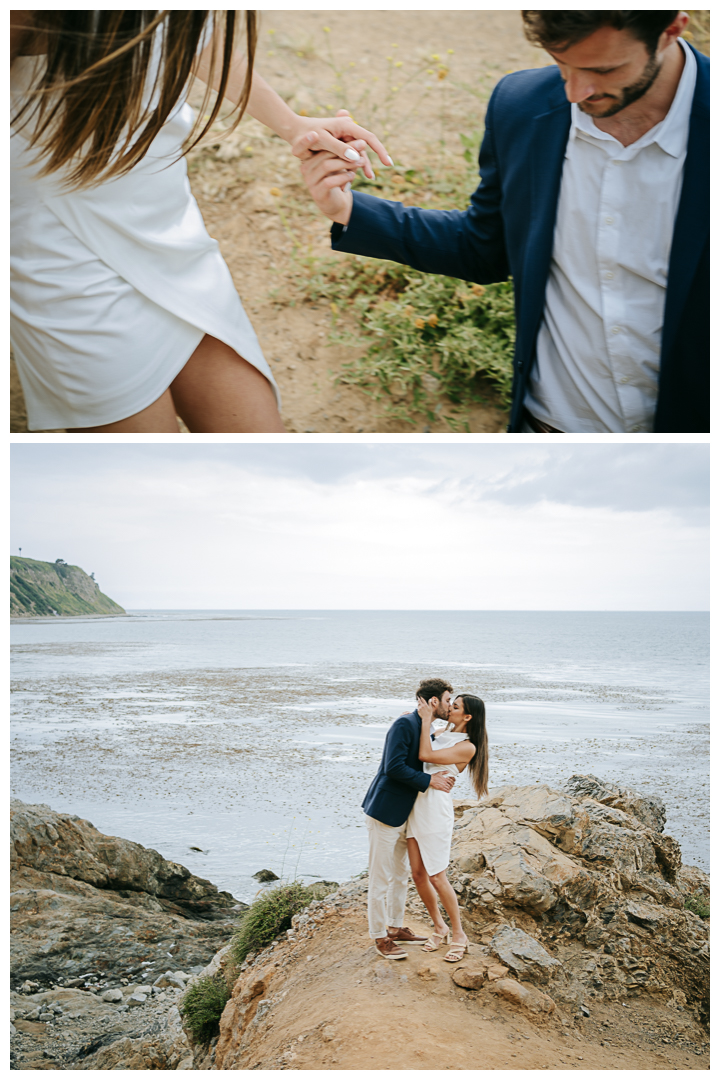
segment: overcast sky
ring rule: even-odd
[[[582,610],[695,610],[708,608],[708,447],[696,444],[592,445],[445,444],[182,444],[12,444],[13,514],[10,553],[51,561],[59,557],[95,574],[102,590],[127,608],[334,608]]]

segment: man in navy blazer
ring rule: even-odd
[[[679,38],[688,20],[681,12],[524,12],[526,34],[547,50],[558,66],[516,72],[500,80],[489,101],[479,161],[481,181],[466,212],[427,210],[348,191],[354,172],[326,153],[309,152],[310,133],[293,147],[316,203],[335,222],[331,232],[333,249],[402,262],[420,270],[483,284],[513,278],[517,328],[510,432],[709,432],[709,60]]]
[[[424,772],[419,756],[421,719],[415,710],[398,718],[392,725],[386,737],[380,766],[363,800],[370,845],[368,895],[369,934],[375,941],[377,952],[386,958],[399,960],[408,957],[401,945],[422,944],[428,939],[403,926],[410,868],[407,852],[406,824],[418,793],[431,786],[449,792],[454,784],[454,778],[440,773],[431,774]],[[422,682],[416,693],[432,706],[435,718],[446,720],[449,714],[452,686],[442,679],[429,679]]]

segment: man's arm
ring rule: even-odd
[[[387,750],[385,772],[391,778],[407,785],[418,791],[425,791],[430,783],[431,776],[427,773],[413,769],[407,765],[407,759],[413,738],[411,720],[395,723],[388,734]]]
[[[345,179],[341,177],[329,156],[312,156],[294,147],[294,153],[301,157],[303,174],[318,207],[335,221],[331,234],[334,249],[403,263],[422,271],[451,276],[480,283],[505,280],[509,274],[501,209],[502,189],[493,136],[494,94],[488,106],[485,131],[479,158],[481,181],[466,211],[443,211],[406,207],[399,203],[343,190]]]

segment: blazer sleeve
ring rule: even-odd
[[[508,279],[509,269],[501,208],[502,188],[493,132],[493,120],[497,89],[488,104],[485,130],[479,157],[481,183],[472,196],[468,210],[444,211],[405,207],[400,203],[381,199],[359,192],[353,194],[353,208],[349,224],[345,227],[336,222],[331,229],[332,249],[404,263],[420,271],[446,275],[482,284]]]
[[[388,741],[386,749],[385,774],[392,779],[407,785],[417,791],[427,791],[431,778],[430,774],[414,769],[407,764],[407,759],[410,751],[413,735],[410,723],[396,723],[388,734]]]

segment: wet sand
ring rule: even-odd
[[[91,674],[94,658],[86,643],[76,646],[87,657],[89,674],[81,680],[73,676],[17,681],[12,794],[89,818],[99,830],[135,839],[246,900],[258,891],[251,875],[266,865],[278,874],[343,880],[366,867],[366,837],[359,803],[377,767],[389,722],[412,705],[411,694],[398,697],[398,686],[410,687],[427,672],[404,665],[375,671],[370,684],[365,670],[329,666],[323,686],[301,667],[145,672],[114,676],[111,689],[104,674]],[[703,711],[675,710],[667,694],[642,688],[541,680],[498,671],[482,674],[491,750],[490,784],[545,782],[556,787],[574,773],[587,773],[664,798],[668,813],[667,832],[681,842],[684,861],[708,869],[708,728]],[[440,673],[460,683],[468,674],[449,670]],[[465,778],[457,786],[456,795],[471,794]]]

